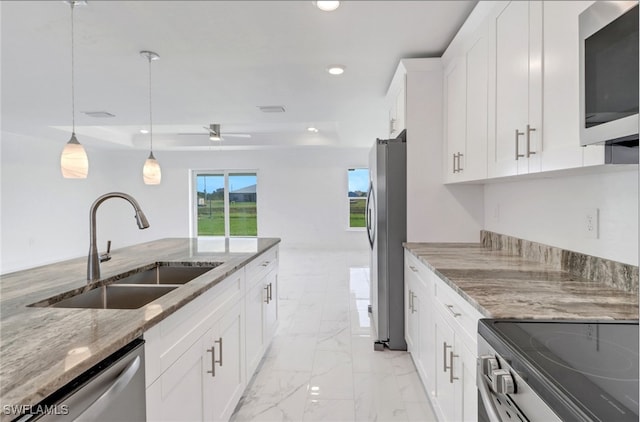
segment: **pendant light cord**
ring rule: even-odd
[[[150,126],[149,130],[150,138],[150,153],[152,156],[153,152],[153,140],[152,119],[152,106],[151,91],[152,93],[151,84],[151,64],[152,58],[150,54],[148,55],[149,69],[149,116]]]
[[[76,134],[75,133],[75,100],[74,77],[74,24],[73,13],[75,1],[70,1],[71,15],[71,82],[72,116],[72,133]]]

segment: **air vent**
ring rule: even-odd
[[[98,118],[111,118],[116,116],[106,111],[84,111],[86,112],[82,112],[88,116]]]
[[[258,107],[262,112],[267,113],[281,113],[285,112],[285,110],[284,106],[258,106]]]

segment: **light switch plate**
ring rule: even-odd
[[[597,208],[586,209],[585,212],[583,223],[584,224],[583,229],[585,237],[589,239],[599,239],[599,209]]]

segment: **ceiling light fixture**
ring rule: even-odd
[[[316,2],[312,2],[316,5],[317,8],[323,11],[333,11],[337,9],[340,5],[340,1],[314,1]]]
[[[222,141],[220,129],[220,124],[210,124],[209,131],[209,139],[212,141]]]
[[[152,120],[151,82],[151,62],[159,59],[160,57],[157,53],[150,51],[141,51],[140,54],[148,60],[149,66],[149,124],[150,146],[150,152],[149,156],[145,162],[143,169],[143,179],[145,184],[150,185],[156,185],[161,183],[161,171],[160,166],[153,154],[153,143]]]
[[[145,129],[140,129],[140,133],[143,134],[148,134],[149,132],[149,130]]]
[[[344,65],[331,65],[327,67],[327,71],[332,75],[339,75],[343,74],[346,68]]]
[[[74,78],[74,37],[73,14],[73,9],[76,4],[85,3],[78,1],[68,1],[71,9],[71,82],[72,116],[72,132],[71,137],[65,146],[61,154],[60,164],[62,174],[64,178],[74,178],[83,179],[87,178],[88,172],[88,158],[83,146],[79,142],[76,137],[75,130],[75,101]]]
[[[307,131],[314,133],[317,133],[319,131],[318,128],[313,127],[309,127],[308,126]]]

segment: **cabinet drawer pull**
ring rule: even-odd
[[[526,127],[526,142],[527,150],[526,157],[528,158],[532,155],[536,154],[536,152],[531,151],[530,140],[531,136],[531,132],[535,131],[536,129],[531,127],[529,124]]]
[[[455,381],[453,380],[458,380],[459,378],[454,376],[453,367],[453,359],[457,357],[459,357],[459,355],[453,354],[455,353],[451,350],[449,353],[450,359],[450,368],[449,366],[450,372],[450,383],[452,383]]]
[[[215,346],[213,346],[209,349],[206,351],[211,353],[211,368],[210,372],[209,370],[206,372],[212,374],[212,377],[215,377],[215,362],[216,364],[215,357]]]
[[[453,346],[447,344],[446,342],[443,342],[443,370],[446,374],[448,368],[449,370],[450,368],[447,364],[447,349],[451,348]]]
[[[269,302],[273,300],[272,293],[272,284],[271,281],[268,285],[268,292],[267,290]]]
[[[461,316],[461,313],[455,312],[453,308],[455,307],[452,305],[446,305],[447,309],[451,312],[454,317],[457,317]]]
[[[269,265],[270,263],[270,261],[264,261],[261,265],[261,266],[265,267]]]
[[[518,160],[519,160],[519,158],[526,156],[523,154],[519,154],[519,137],[525,134],[523,133],[525,132],[521,132],[517,130],[519,129],[515,129],[515,159]]]
[[[268,304],[270,303],[269,285],[267,285],[262,288],[265,290],[266,294],[266,299],[263,301]]]
[[[410,265],[409,268],[414,272],[418,272],[418,271],[415,267]]]
[[[456,162],[456,155],[458,154],[452,154],[453,160],[453,164],[452,162],[453,168],[453,173],[457,173]]]
[[[464,156],[462,153],[458,153],[457,156],[457,171],[462,173],[463,169],[461,166],[460,158]]]
[[[214,341],[214,343],[218,343],[219,345],[219,357],[220,357],[219,361],[215,361],[214,359],[214,363],[219,363],[220,366],[224,365],[223,364],[222,355],[223,357],[223,340],[221,336],[219,339]]]

